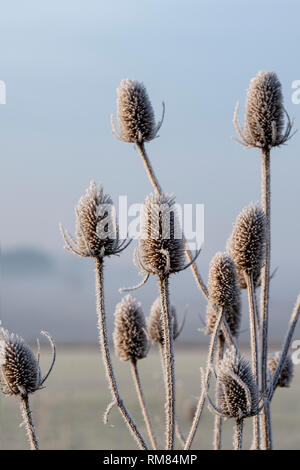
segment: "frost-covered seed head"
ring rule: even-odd
[[[266,220],[265,215],[259,204],[250,204],[241,211],[236,220],[231,237],[228,241],[227,249],[232,257],[236,266],[238,276],[238,280],[241,288],[246,288],[247,286],[244,274],[248,274],[252,273],[255,287],[259,283],[260,273],[264,261],[265,247],[266,225]]]
[[[184,249],[184,244],[182,232],[177,215],[174,201],[174,197],[166,195],[154,195],[150,194],[146,199],[141,211],[141,235],[138,252],[141,267],[146,273],[160,275],[165,275],[181,271],[184,267],[185,254]]]
[[[237,337],[239,333],[241,318],[241,308],[240,297],[238,294],[236,301],[231,303],[225,310],[224,317],[228,325],[233,336]],[[206,313],[206,326],[205,333],[209,335],[213,334],[217,319],[217,313],[216,309],[212,303],[208,302]],[[223,337],[223,332],[218,333]]]
[[[236,304],[239,297],[239,290],[237,284],[236,272],[234,263],[230,256],[226,253],[218,252],[211,261],[209,271],[208,285],[209,301],[214,304],[225,309],[230,308],[232,304]]]
[[[117,117],[120,130],[120,138],[127,142],[136,143],[140,143],[154,139],[158,131],[158,127],[155,122],[154,112],[146,89],[142,82],[135,80],[124,79],[117,90]]]
[[[146,332],[146,325],[144,315],[140,303],[135,300],[132,296],[128,295],[116,306],[115,315],[115,327],[113,335],[114,344],[116,355],[121,359],[126,361],[129,360],[135,361],[146,357],[149,347]]]
[[[288,354],[283,365],[281,372],[277,381],[276,387],[283,387],[285,388],[290,386],[293,377],[294,369],[294,365],[290,354]],[[276,369],[280,358],[280,352],[278,352],[274,354],[268,359],[268,368],[273,376],[274,374]]]
[[[251,80],[247,95],[244,123],[244,129],[242,129],[235,112],[234,123],[242,144],[249,148],[256,147],[267,150],[285,143],[290,137],[292,125],[287,114],[288,123],[284,130],[284,117],[286,113],[283,104],[283,99],[281,85],[276,73],[268,71],[261,71]]]
[[[237,353],[234,347],[226,349],[223,358],[217,367],[217,384],[216,389],[217,407],[222,413],[224,417],[242,419],[257,414],[258,406],[258,391],[249,362]]]
[[[9,395],[15,394],[15,395],[32,393],[39,389],[42,380],[40,367],[35,356],[28,345],[24,343],[23,339],[17,335],[11,334],[6,330],[2,329],[0,333],[0,382],[3,393]]]
[[[159,296],[151,306],[150,315],[147,320],[147,328],[149,339],[156,343],[158,343],[162,345],[164,341],[163,336],[162,315],[162,311],[161,300]],[[175,306],[171,305],[170,308],[170,313],[172,321],[173,331],[173,338],[175,339],[177,335],[178,329],[176,310]]]

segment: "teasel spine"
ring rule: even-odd
[[[96,287],[97,313],[98,313],[98,327],[99,331],[100,347],[102,351],[103,360],[108,381],[113,399],[113,400],[118,407],[124,420],[136,441],[141,450],[147,450],[147,446],[144,439],[137,428],[137,427],[124,404],[120,396],[116,380],[113,369],[108,342],[107,333],[104,299],[103,278],[103,259],[96,256],[95,261]]]

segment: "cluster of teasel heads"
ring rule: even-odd
[[[207,288],[195,263],[199,250],[193,257],[188,249],[176,214],[174,197],[164,193],[148,157],[144,144],[156,138],[164,117],[157,124],[151,103],[144,85],[136,80],[123,80],[118,90],[117,108],[118,132],[112,119],[113,132],[118,139],[135,145],[154,190],[145,200],[140,217],[141,236],[134,252],[134,262],[144,276],[143,281],[135,287],[119,290],[128,291],[141,287],[151,275],[157,277],[159,296],[152,305],[149,317],[146,321],[141,304],[128,294],[116,307],[113,338],[116,356],[130,363],[133,378],[151,446],[155,449],[159,448],[144,395],[138,369],[138,362],[147,356],[151,343],[157,343],[160,349],[165,387],[165,449],[174,449],[176,434],[184,449],[190,449],[198,428],[205,402],[215,415],[214,449],[222,449],[222,420],[232,418],[235,422],[233,441],[235,449],[242,449],[243,421],[250,418],[253,423],[253,438],[252,449],[272,449],[270,404],[276,388],[289,386],[293,375],[293,364],[288,353],[300,309],[300,295],[291,317],[287,334],[281,351],[268,357],[269,290],[270,274],[270,150],[287,142],[291,137],[292,123],[284,108],[280,81],[274,72],[260,72],[250,83],[245,110],[244,127],[238,120],[236,107],[234,122],[240,141],[246,148],[259,148],[262,156],[262,188],[261,203],[249,204],[238,215],[224,253],[218,252],[211,261]],[[113,406],[118,406],[124,420],[140,448],[148,450],[148,445],[121,398],[110,355],[104,299],[104,258],[121,253],[131,241],[119,241],[118,226],[112,199],[92,182],[76,207],[76,235],[75,239],[61,227],[67,250],[82,257],[91,257],[95,262],[98,323],[100,343],[112,399],[104,415],[105,423]],[[206,370],[202,372],[202,386],[192,425],[187,436],[182,436],[176,411],[176,393],[173,343],[183,327],[178,327],[175,307],[170,303],[169,288],[170,276],[187,268],[191,267],[197,284],[207,300],[206,325],[205,331],[210,337]],[[248,291],[251,363],[241,355],[238,343],[241,315],[241,288]],[[216,399],[214,404],[209,395],[209,387],[215,376]],[[257,298],[260,288],[260,306]]]
[[[272,449],[271,402],[276,388],[290,386],[293,374],[293,363],[288,353],[300,310],[300,296],[298,297],[281,351],[268,357],[269,290],[270,274],[270,150],[287,142],[291,137],[292,123],[284,108],[280,82],[274,72],[260,72],[250,83],[245,110],[244,126],[239,122],[236,108],[234,123],[241,143],[247,148],[259,148],[262,156],[262,189],[261,204],[250,204],[238,215],[224,253],[219,251],[211,261],[207,288],[195,263],[199,250],[193,257],[188,249],[176,213],[174,197],[164,193],[147,155],[145,144],[156,138],[164,117],[164,104],[162,120],[156,123],[153,109],[144,85],[136,80],[124,80],[118,89],[117,114],[119,132],[112,121],[113,132],[121,141],[135,144],[155,193],[146,197],[141,213],[141,235],[134,253],[134,262],[144,276],[143,281],[135,287],[121,290],[129,291],[142,286],[150,276],[157,276],[159,297],[153,303],[147,321],[140,303],[129,294],[116,306],[113,338],[115,353],[120,359],[129,363],[150,443],[153,449],[160,448],[146,403],[138,368],[139,361],[147,357],[151,343],[156,343],[160,350],[165,388],[165,449],[174,449],[176,435],[184,449],[190,449],[199,426],[205,402],[215,416],[214,449],[222,449],[222,420],[232,418],[235,422],[233,437],[234,449],[242,449],[243,421],[251,418],[253,426],[253,449]],[[120,393],[111,358],[107,329],[104,296],[104,259],[120,254],[132,241],[120,240],[115,209],[111,197],[92,181],[75,208],[76,225],[75,238],[60,226],[66,249],[80,257],[89,257],[95,262],[96,301],[100,345],[112,400],[104,414],[104,422],[108,420],[111,409],[117,407],[140,449],[148,449],[149,445],[125,405]],[[179,327],[175,307],[170,303],[169,284],[171,276],[188,268],[192,269],[197,285],[207,300],[206,323],[205,333],[210,336],[206,369],[202,373],[202,388],[199,382],[199,398],[192,424],[187,436],[182,435],[176,410],[175,358],[173,345],[183,326]],[[48,334],[54,353],[52,364],[48,373],[42,378],[38,360],[22,339],[3,330],[0,339],[0,381],[3,393],[19,397],[31,447],[37,450],[38,444],[28,399],[29,395],[42,388],[53,367],[55,356],[54,342]],[[248,291],[251,363],[241,355],[238,343],[241,315],[241,288]],[[210,398],[209,389],[215,377],[216,402]],[[257,298],[260,288],[260,306]]]

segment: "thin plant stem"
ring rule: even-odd
[[[184,448],[185,442],[185,438],[181,430],[177,417],[176,418],[176,435],[183,448]],[[160,353],[161,361],[163,375],[165,378],[165,370],[164,355],[163,346],[160,342],[159,344],[159,349]]]
[[[272,378],[272,390],[270,396],[270,401],[271,401],[275,391],[277,382],[281,372],[290,347],[294,332],[299,317],[300,311],[300,296],[299,294],[289,323],[289,327],[286,336],[278,363],[275,371]]]
[[[257,316],[255,306],[255,294],[254,289],[253,276],[251,272],[250,274],[245,276],[246,277],[247,285],[250,319],[250,325],[251,347],[252,365],[254,377],[257,387],[259,387],[259,374],[258,351],[257,329],[256,320]],[[259,450],[260,448],[260,439],[259,418],[258,414],[253,417],[253,443],[254,449]]]
[[[142,160],[147,173],[151,183],[157,195],[161,195],[163,192],[152,166],[149,158],[146,152],[145,148],[144,143],[137,143],[137,149],[139,154]],[[197,284],[200,289],[205,297],[208,298],[208,291],[206,286],[198,270],[196,263],[194,263],[190,266]],[[188,247],[185,240],[185,250],[186,256],[189,262],[193,261],[193,256]]]
[[[267,366],[268,346],[269,298],[270,264],[271,242],[271,183],[270,160],[270,151],[263,148],[261,157],[262,163],[261,176],[262,174],[262,205],[266,218],[266,245],[265,260],[261,275],[261,317],[262,321],[261,344],[261,385],[262,393],[264,393],[267,387]],[[271,417],[270,410],[268,410],[269,404],[267,404],[262,411],[261,422],[262,450],[268,450],[272,449],[272,443],[270,434],[271,422]]]
[[[257,292],[256,288],[254,288],[254,301],[255,307],[256,319],[257,333],[258,343],[261,344],[261,329],[260,318],[259,309],[258,305]]]
[[[215,416],[214,425],[214,450],[221,450],[222,446],[222,434],[223,420],[221,416],[217,415]],[[221,335],[218,336],[217,347],[217,352],[216,354],[218,363],[222,360],[223,356],[224,346],[224,340]]]
[[[234,448],[236,450],[242,450],[242,446],[243,428],[244,424],[242,418],[241,420],[237,419],[235,425],[233,440]]]
[[[23,394],[25,395],[21,395],[20,401],[20,405],[21,411],[23,417],[27,435],[31,450],[39,450],[39,444],[36,433],[31,411],[28,394]]]
[[[97,302],[98,324],[100,345],[105,369],[109,385],[113,399],[118,407],[124,420],[140,448],[146,451],[147,446],[135,423],[131,417],[120,396],[116,380],[113,369],[110,353],[107,335],[106,317],[105,313],[104,300],[103,277],[103,260],[99,258],[95,258],[96,272],[96,296]]]
[[[171,450],[174,448],[175,434],[176,408],[175,407],[176,403],[175,386],[175,373],[174,354],[173,345],[174,341],[173,336],[173,326],[170,314],[169,303],[168,280],[168,276],[161,276],[159,279],[159,283],[162,309],[162,321],[164,342],[163,347],[164,356],[165,374],[166,403],[165,407],[166,411],[166,450]]]
[[[198,403],[196,411],[191,428],[185,444],[185,450],[189,450],[191,446],[197,430],[202,414],[205,402],[207,392],[210,384],[211,368],[212,367],[217,339],[221,325],[223,316],[223,308],[220,308],[214,330],[211,337],[208,354],[206,371],[202,389],[200,397]]]
[[[137,361],[132,360],[130,366],[131,364],[131,369],[132,375],[138,396],[140,405],[143,415],[146,426],[151,443],[154,450],[157,450],[157,444],[153,429],[149,412],[147,408],[145,399],[138,370],[137,365]]]

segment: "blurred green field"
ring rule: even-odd
[[[115,408],[111,411],[109,425],[103,425],[103,413],[110,400],[100,355],[96,346],[87,348],[68,348],[58,347],[58,354],[55,368],[47,383],[47,388],[36,393],[31,400],[36,426],[42,449],[135,449],[135,443]],[[277,390],[272,406],[274,449],[300,449],[300,367],[296,366],[294,381],[290,389]],[[186,349],[178,348],[176,354],[177,388],[177,403],[178,417],[181,424],[182,432],[186,434],[190,425],[190,416],[199,396],[200,386],[200,377],[199,368],[205,364],[205,354],[197,349]],[[164,417],[162,396],[163,392],[160,357],[156,351],[152,351],[150,355],[139,363],[144,390],[157,436],[162,444],[164,439],[163,424]],[[17,399],[10,397],[4,397],[1,393],[0,404],[0,449],[24,449],[28,448],[24,438],[24,430],[20,425],[21,421]],[[114,359],[120,390],[126,404],[144,434],[146,434],[131,378],[129,364]],[[213,417],[206,408],[194,445],[194,449],[212,449]],[[231,449],[232,428],[233,422],[229,420],[224,424],[224,449]],[[246,425],[245,448],[250,446],[249,425]],[[45,369],[49,356],[42,350],[42,367]]]

